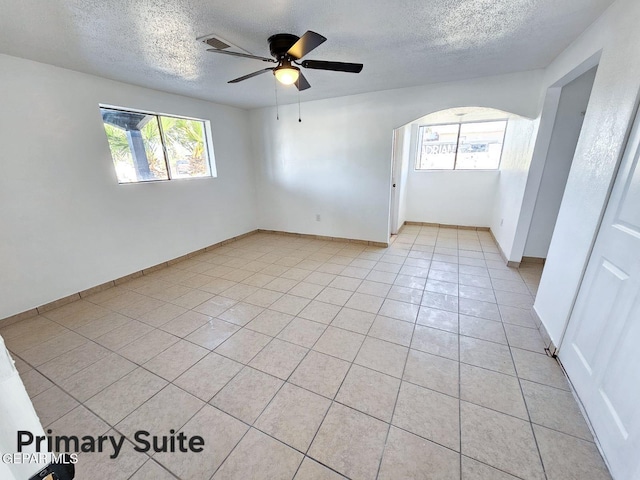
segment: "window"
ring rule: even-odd
[[[431,125],[424,125],[419,128],[419,140],[416,170],[458,170],[495,169],[499,167],[507,121],[502,119],[501,121],[492,121]]]
[[[208,122],[203,120],[156,114],[145,112],[125,110],[101,106],[100,109],[119,184],[167,180],[181,178],[212,177],[211,163],[213,152],[210,139],[210,128]]]

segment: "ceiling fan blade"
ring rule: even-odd
[[[227,55],[240,57],[254,59],[263,61],[267,62],[278,63],[275,59],[247,54],[242,53],[223,50],[215,49],[207,49],[208,52],[218,53]]]
[[[311,86],[307,80],[302,73],[300,71],[298,79],[295,83],[295,84],[299,91],[302,91],[307,89],[311,87]]]
[[[363,67],[363,64],[355,63],[338,62],[330,61],[306,60],[300,64],[305,68],[345,72],[356,73],[360,73]]]
[[[232,80],[228,81],[228,83],[237,83],[245,80],[259,75],[267,72],[268,71],[272,71],[275,69],[273,68],[265,68],[267,69],[260,70]]]
[[[308,31],[294,43],[287,52],[287,54],[295,59],[300,59],[327,40],[324,36],[312,31]]]

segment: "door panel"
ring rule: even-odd
[[[640,122],[637,117],[630,137],[574,308],[559,355],[591,422],[606,459],[616,480],[636,480],[635,475],[640,469],[640,347],[640,169],[638,165],[640,138]]]

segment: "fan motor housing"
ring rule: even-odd
[[[284,56],[291,47],[298,41],[299,37],[293,34],[289,34],[279,33],[281,34],[276,34],[269,37],[268,40],[271,55],[275,58],[279,59]]]

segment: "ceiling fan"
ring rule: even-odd
[[[284,33],[276,34],[268,38],[270,53],[274,58],[263,57],[239,52],[226,51],[231,46],[216,38],[205,39],[205,43],[215,48],[206,49],[210,52],[258,60],[271,63],[278,63],[276,67],[269,67],[229,81],[228,83],[237,83],[270,71],[274,74],[277,80],[283,84],[288,85],[295,84],[299,91],[309,89],[310,85],[298,66],[305,68],[345,72],[358,73],[362,70],[364,64],[314,60],[299,60],[327,40],[324,36],[312,31],[308,31],[301,37]]]

